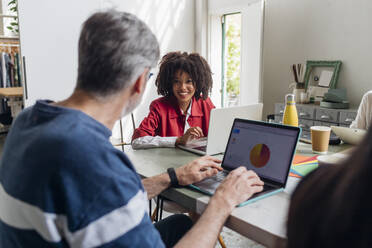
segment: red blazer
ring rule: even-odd
[[[162,97],[153,101],[150,105],[150,111],[147,117],[142,122],[139,127],[135,130],[131,140],[144,136],[162,136],[160,137],[182,136],[184,132],[185,121],[186,115],[182,115],[180,108],[175,97]],[[190,127],[198,126],[203,130],[203,134],[207,137],[211,109],[215,107],[209,97],[205,100],[202,99],[196,100],[193,96],[192,101],[192,105],[191,114],[188,119],[188,123]]]

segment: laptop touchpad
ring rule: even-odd
[[[195,186],[200,188],[204,191],[211,193],[209,194],[214,194],[214,193],[220,184],[221,183],[216,181],[216,180],[209,178],[207,178],[197,183],[193,183]]]

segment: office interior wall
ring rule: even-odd
[[[372,74],[371,65],[372,51],[371,47],[372,39],[371,25],[372,21],[372,1],[367,0],[270,0],[266,2],[264,30],[263,93],[264,115],[274,112],[274,103],[284,101],[284,94],[289,93],[288,85],[293,81],[290,70],[290,65],[296,63],[303,63],[307,60],[342,60],[343,63],[337,88],[346,88],[352,107],[357,107],[364,92],[372,89]]]
[[[33,105],[36,99],[45,99],[62,100],[69,96],[72,92],[76,83],[77,69],[77,46],[81,25],[88,16],[95,11],[101,9],[114,8],[135,14],[149,26],[159,40],[161,52],[161,56],[170,51],[182,51],[193,52],[195,47],[194,17],[195,9],[195,0],[133,0],[129,1],[113,0],[81,0],[77,1],[69,0],[59,2],[42,0],[29,1],[22,0],[19,4],[21,43],[22,53],[26,58],[28,86],[28,98],[25,106]],[[150,102],[158,97],[154,83],[154,76],[148,82],[147,88],[144,94],[142,103],[135,111],[135,118],[137,126],[142,119],[147,115]],[[131,121],[125,121],[124,129],[126,140],[130,139],[132,131]],[[118,130],[119,125],[115,125],[113,136],[120,137]],[[156,77],[156,67],[154,71]]]
[[[195,28],[194,32],[195,34],[194,40],[195,38],[195,52],[199,53],[202,56],[207,59],[208,53],[209,44],[208,39],[208,0],[198,0],[196,1],[195,2]]]
[[[135,14],[145,22],[155,34],[160,44],[161,56],[171,51],[180,51],[193,52],[195,49],[195,29],[194,25],[195,19],[195,0],[135,0],[129,1],[103,0],[103,8],[109,8],[113,7],[117,9]],[[141,103],[134,112],[135,121],[137,128],[143,119],[148,114],[150,102],[159,97],[155,85],[155,78],[157,74],[157,68],[153,68],[154,75],[147,83],[147,87]],[[133,130],[131,119],[128,117],[123,118],[124,138],[125,141],[130,141]],[[119,123],[114,126],[113,135],[114,138],[120,138],[120,132]]]
[[[95,11],[99,10],[101,6],[101,0],[81,0],[77,1],[73,0],[56,1],[38,0],[29,1],[27,0],[20,0],[18,3],[18,8],[20,35],[21,53],[25,58],[25,64],[27,79],[27,99],[25,99],[25,106],[27,107],[34,104],[37,99],[51,99],[57,101],[67,98],[72,93],[76,83],[77,71],[77,55],[78,39],[82,23]]]

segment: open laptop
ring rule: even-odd
[[[366,134],[366,130],[360,129],[352,128],[337,126],[331,126],[332,131],[343,141],[346,143],[350,144],[355,145],[359,144],[365,135]]]
[[[262,192],[256,194],[240,205],[243,205],[274,194],[284,190],[293,158],[300,133],[300,128],[291,126],[240,119],[235,119],[231,130],[230,135],[223,159],[222,164],[223,171],[219,172],[216,176],[202,180],[203,181],[189,185],[193,188],[210,195],[213,195],[216,189],[228,174],[231,171],[240,166],[244,166],[249,170],[254,170],[264,183],[264,188]]]
[[[201,155],[212,155],[222,153],[225,151],[226,146],[231,128],[232,125],[235,118],[249,119],[254,120],[262,120],[262,110],[264,104],[260,103],[243,106],[224,108],[212,109],[210,118],[208,136],[203,138],[197,139],[191,141],[185,145],[179,145],[178,147],[181,149]]]

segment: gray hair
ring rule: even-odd
[[[86,91],[96,96],[103,97],[112,95],[131,85],[146,68],[150,68],[155,66],[159,58],[159,45],[155,36],[144,22],[140,20],[135,16],[131,14],[114,10],[107,10],[109,11],[98,12],[89,17],[83,25],[79,41],[79,49],[78,76],[76,88]]]

